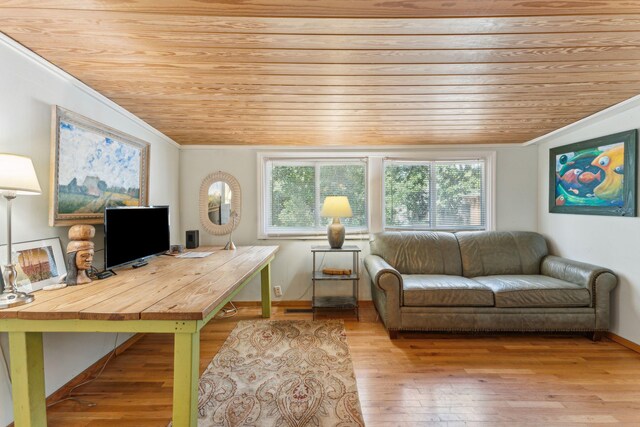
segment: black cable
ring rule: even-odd
[[[64,401],[70,400],[75,401],[86,406],[91,407],[97,406],[97,403],[90,401],[80,399],[77,395],[71,395],[75,390],[82,386],[90,383],[96,380],[101,376],[105,369],[107,365],[117,353],[117,345],[119,334],[120,333],[116,333],[113,350],[110,353],[107,359],[104,363],[100,370],[94,377],[87,380],[71,388],[65,397],[51,403],[46,406],[48,408]]]

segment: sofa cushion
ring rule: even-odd
[[[476,281],[459,276],[443,275],[403,275],[403,289],[404,305],[421,307],[430,306],[494,306],[494,301],[493,292],[486,286]]]
[[[380,256],[388,263],[402,274],[429,274],[462,275],[460,252],[457,240],[454,234],[443,232],[382,232],[374,235],[370,243],[371,254]]]
[[[474,280],[493,290],[495,297],[495,307],[516,307],[520,308],[531,307],[586,307],[590,305],[590,293],[588,289],[582,286],[543,275],[496,275],[498,276],[475,277]]]
[[[495,275],[520,274],[540,274],[540,267],[542,260],[548,253],[546,242],[542,235],[532,232],[460,232],[456,234],[460,248],[463,273],[464,277],[473,277]]]

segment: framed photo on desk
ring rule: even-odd
[[[13,243],[12,248],[12,260],[15,264],[18,275],[17,280],[18,289],[23,292],[30,292],[40,290],[45,286],[58,283],[67,273],[65,259],[62,249],[60,239],[56,237],[47,239],[30,241],[17,243]],[[3,266],[7,264],[6,255],[6,245],[0,245],[0,262]]]

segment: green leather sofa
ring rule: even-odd
[[[385,232],[374,235],[370,244],[371,252],[363,262],[371,278],[372,298],[391,338],[397,337],[398,331],[455,331],[466,332],[489,331],[564,331],[592,333],[595,340],[609,328],[610,294],[617,284],[617,277],[609,269],[550,255],[544,236],[533,232]]]

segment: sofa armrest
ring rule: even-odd
[[[608,330],[609,324],[610,298],[610,293],[616,286],[618,281],[617,277],[611,270],[597,266],[550,255],[543,259],[541,267],[541,274],[584,286],[591,292],[591,306],[595,308],[596,312],[596,331]]]
[[[401,314],[400,309],[402,304],[403,292],[403,282],[402,275],[382,258],[376,255],[367,255],[364,260],[364,264],[371,278],[371,283],[372,297],[379,313],[388,331],[394,331],[401,328]]]
[[[542,274],[547,276],[573,283],[581,285],[593,291],[598,277],[603,274],[610,275],[609,281],[613,280],[613,285],[610,290],[616,285],[617,279],[611,270],[597,266],[560,257],[548,255],[542,260],[541,270]]]
[[[365,257],[364,264],[371,278],[376,286],[385,292],[399,292],[402,288],[403,280],[401,274],[381,257],[376,255],[369,255]]]

